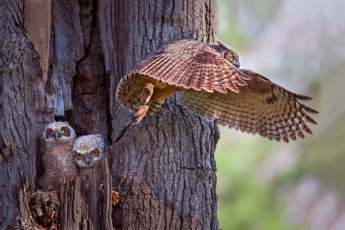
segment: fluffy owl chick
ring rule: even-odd
[[[59,186],[61,178],[72,179],[77,175],[77,168],[75,164],[72,150],[73,146],[76,136],[74,129],[66,122],[54,122],[49,124],[48,124],[42,135],[43,141],[43,150],[42,148],[43,160],[44,174],[40,181],[41,187],[47,190],[55,189]]]
[[[87,135],[79,137],[76,140],[73,147],[73,150],[75,161],[80,170],[79,171],[82,175],[84,170],[94,167],[96,163],[97,162],[101,163],[104,157],[107,150],[107,146],[104,140],[100,134],[97,134],[93,135]]]

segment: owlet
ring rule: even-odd
[[[56,189],[59,185],[62,178],[71,179],[75,178],[77,174],[77,168],[75,164],[72,150],[73,146],[76,136],[74,129],[66,122],[55,122],[48,124],[42,135],[43,137],[43,150],[42,148],[43,160],[44,174],[40,181],[40,185],[46,190]]]
[[[94,135],[87,135],[78,137],[75,142],[73,148],[73,150],[75,162],[79,168],[79,175],[82,176],[89,168],[93,168],[97,162],[101,163],[106,154],[107,150],[107,146],[104,140],[100,134],[96,134]]]

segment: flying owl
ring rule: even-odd
[[[73,151],[75,160],[75,162],[79,168],[79,173],[82,174],[86,170],[90,168],[93,168],[97,162],[101,163],[107,152],[108,151],[107,146],[101,134],[96,134],[94,135],[87,135],[78,137],[75,142],[73,147]]]
[[[317,124],[307,113],[317,114],[318,112],[304,105],[300,101],[313,99],[312,98],[293,93],[273,83],[265,77],[249,70],[240,69],[239,57],[236,52],[228,48],[218,41],[218,45],[209,45],[193,40],[177,40],[163,45],[132,69],[129,74],[123,77],[117,86],[116,98],[124,107],[135,113],[134,123],[139,123],[146,114],[154,114],[160,109],[164,101],[176,91],[181,91],[178,98],[179,103],[191,111],[211,121],[215,119],[224,126],[237,129],[247,133],[258,134],[271,140],[290,142],[289,139],[296,140],[297,136],[304,139],[304,132],[313,135],[306,123]]]
[[[77,174],[77,168],[75,164],[72,150],[73,146],[76,136],[74,129],[66,122],[54,122],[47,125],[42,135],[43,139],[43,150],[42,148],[43,160],[44,174],[40,181],[40,185],[46,190],[55,189],[60,185],[60,179],[64,178],[69,179],[73,179]]]

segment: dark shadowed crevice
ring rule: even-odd
[[[81,59],[76,62],[76,74],[73,78],[73,88],[72,95],[73,109],[66,112],[66,120],[68,120],[75,129],[78,135],[94,134],[99,133],[105,138],[107,143],[110,143],[111,126],[109,126],[110,121],[109,102],[109,90],[108,77],[105,72],[105,66],[103,52],[101,45],[100,28],[98,17],[98,2],[90,0],[79,0],[80,13],[79,14],[81,27],[82,27],[84,51],[85,55]]]

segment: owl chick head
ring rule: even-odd
[[[104,141],[104,140],[100,134],[96,134],[94,135],[87,135],[79,137],[76,140],[73,147],[73,152],[75,157],[75,161],[77,165],[81,168],[88,168],[92,167],[97,163],[95,162],[99,161],[104,158],[104,154],[106,145]]]
[[[75,139],[76,135],[74,130],[67,122],[63,122],[59,121],[60,122],[53,122],[47,125],[45,130],[43,133],[43,137],[45,141],[52,142],[59,142],[70,141],[71,139]]]

